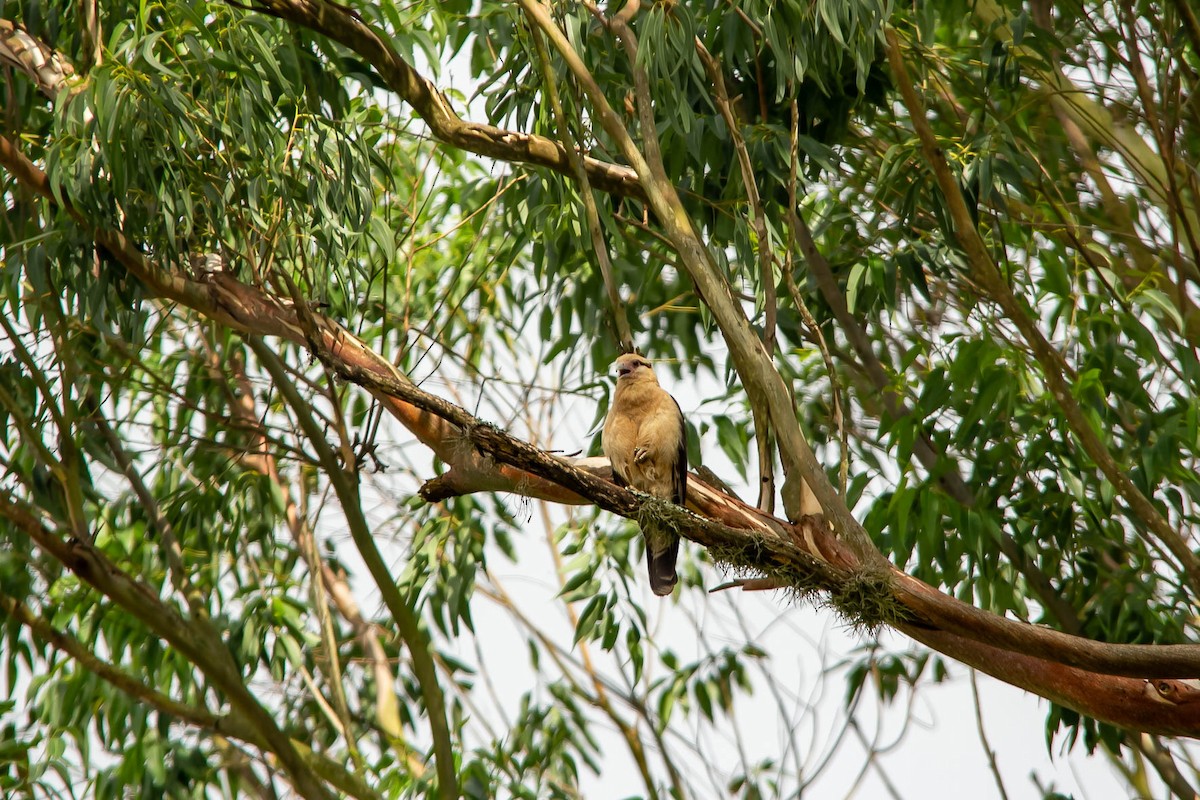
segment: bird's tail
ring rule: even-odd
[[[670,595],[678,579],[676,565],[680,544],[678,536],[672,536],[664,549],[655,552],[648,541],[647,546],[647,565],[651,589],[655,595],[660,596]]]

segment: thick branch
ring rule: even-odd
[[[462,409],[422,391],[397,374],[392,366],[334,323],[316,317],[306,336],[294,306],[216,272],[199,281],[156,270],[117,233],[93,230],[93,234],[154,291],[169,295],[218,321],[244,331],[278,335],[313,346],[335,371],[391,401],[388,407],[430,447],[448,454],[449,462],[479,476],[478,489],[520,491],[531,485],[548,494],[547,486],[557,486],[615,513],[637,519],[648,501],[480,422]],[[941,643],[968,651],[982,642],[1012,650],[996,676],[1038,692],[1053,690],[1039,658],[1095,671],[1099,694],[1111,675],[1146,677],[1192,677],[1200,675],[1200,646],[1143,646],[1103,644],[987,614],[946,596],[888,566],[880,581],[878,569],[872,569],[877,599],[892,592],[897,623],[904,629],[942,633]],[[712,518],[671,516],[682,535],[724,554],[735,554],[739,563],[773,574],[804,578],[801,586],[843,595],[862,579],[862,562],[821,518],[805,518],[795,525],[769,517],[729,497],[697,487],[688,497],[695,508],[700,500],[712,508]],[[1123,725],[1154,731],[1200,733],[1200,720],[1187,716],[1196,703],[1163,703],[1161,693],[1132,702],[1163,704],[1161,718],[1143,708],[1118,715],[1098,698],[1078,698],[1078,710]],[[0,137],[0,159],[22,183],[49,194],[45,176]]]
[[[895,571],[892,588],[898,601],[921,622],[896,621],[895,627],[908,635],[1000,679],[1029,690],[1090,715],[1125,727],[1174,735],[1200,736],[1200,695],[1178,680],[1146,680],[1147,676],[1191,677],[1200,673],[1200,647],[1193,645],[1117,645],[1096,642],[1037,626],[1007,620],[972,607],[940,593],[916,579]],[[689,506],[721,516],[726,525],[759,530],[785,530],[802,551],[832,567],[836,583],[821,586],[835,593],[843,589],[857,566],[854,555],[836,540],[828,526],[817,517],[795,526],[774,518],[768,522],[760,512],[691,478],[689,482]],[[532,457],[521,466],[557,481],[567,479],[562,473],[578,470],[520,442],[496,455],[507,460],[528,452]],[[705,538],[688,527],[681,527],[680,533],[703,544]],[[576,490],[594,500],[584,479],[579,481]],[[621,513],[607,498],[598,504]],[[442,407],[442,402],[431,399],[428,408]],[[492,441],[480,441],[481,448],[487,449]],[[773,572],[778,564],[767,564],[764,568]],[[467,425],[467,417],[459,417],[458,424]],[[492,434],[504,438],[504,434],[490,428]]]
[[[441,142],[469,152],[511,163],[525,163],[546,168],[573,177],[571,160],[561,143],[544,137],[500,128],[488,124],[465,121],[454,111],[445,95],[428,79],[415,70],[387,43],[386,38],[344,7],[319,0],[262,0],[252,5],[263,12],[322,34],[355,52],[374,67],[387,86],[410,105],[429,127],[433,136]],[[591,185],[611,194],[641,198],[643,193],[630,167],[584,157],[582,161]]]
[[[1001,680],[1036,693],[1061,705],[1129,729],[1171,735],[1200,737],[1200,692],[1188,691],[1187,685],[1177,681],[1155,681],[1100,674],[1018,654],[986,643],[968,640],[942,632],[901,625],[897,629],[929,647]]]
[[[574,177],[572,156],[561,143],[547,138],[464,120],[454,112],[443,92],[406,62],[384,39],[354,14],[320,0],[269,0],[255,6],[264,12],[323,34],[361,55],[376,68],[386,85],[415,109],[438,141],[473,153],[511,163],[527,163]],[[53,99],[69,85],[75,70],[62,55],[11,21],[0,19],[0,63],[8,63],[27,75],[44,95]],[[643,199],[643,192],[631,168],[586,156],[575,156],[592,186],[614,195]]]

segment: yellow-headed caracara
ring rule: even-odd
[[[638,354],[625,354],[616,359],[617,385],[602,434],[602,449],[611,462],[614,481],[682,506],[685,502],[687,474],[687,441],[686,428],[680,407],[671,395],[660,387],[649,361]],[[677,580],[676,565],[680,538],[671,531],[642,529],[647,549],[647,564],[651,588],[656,596],[670,595]]]

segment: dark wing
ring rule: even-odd
[[[612,480],[617,486],[624,487],[628,487],[628,483],[624,477],[618,472],[610,457],[611,474]]]
[[[687,460],[688,440],[687,425],[677,401],[672,396],[672,402],[674,403],[680,431],[678,449],[672,477],[672,501],[681,506],[686,504],[686,489],[688,470]]]

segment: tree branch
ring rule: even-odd
[[[265,751],[272,749],[260,733],[235,710],[224,716],[214,714],[206,709],[181,703],[145,684],[116,666],[98,657],[87,647],[69,634],[54,627],[50,622],[14,598],[0,593],[0,611],[7,617],[25,626],[38,638],[74,660],[84,669],[136,700],[171,718],[207,731],[217,737],[226,736],[234,738]],[[291,740],[301,757],[307,760],[317,774],[341,791],[360,800],[380,800],[380,796],[354,774],[347,771],[339,764],[313,751],[302,742]]]
[[[1146,680],[1132,681],[1114,676],[1192,677],[1200,673],[1200,647],[1189,645],[1118,645],[1098,643],[992,615],[948,597],[887,565],[864,573],[861,559],[824,519],[810,517],[793,524],[776,519],[689,480],[689,504],[709,516],[670,517],[681,534],[713,550],[716,555],[765,572],[802,591],[830,590],[832,603],[850,611],[861,624],[887,623],[997,677],[1114,723],[1156,732],[1200,734],[1200,706],[1182,683],[1156,679],[1150,692]],[[584,498],[608,510],[635,519],[654,501],[631,493],[487,425],[460,408],[419,390],[337,324],[308,314],[307,334],[296,306],[216,272],[197,280],[154,268],[119,232],[88,230],[153,291],[171,297],[237,330],[276,335],[311,346],[335,372],[371,390],[424,442],[460,468],[460,486],[473,474],[476,490],[509,491],[576,502]],[[51,197],[46,177],[0,136],[0,161],[24,184]],[[1084,673],[1087,692],[1063,690],[1061,674]],[[670,513],[670,505],[659,502],[654,513]],[[862,600],[883,604],[872,611]]]
[[[768,233],[766,221],[750,157],[729,99],[720,65],[697,37],[695,47],[713,85],[714,100],[728,129],[737,159],[751,214],[752,226],[758,247],[761,276],[760,280],[764,293],[764,320],[763,345],[769,356],[775,356],[777,304],[775,280],[775,259]],[[767,410],[755,404],[752,408],[757,444],[759,474],[758,507],[769,515],[774,512],[775,490],[773,437]],[[838,401],[835,388],[834,405]]]
[[[895,30],[889,27],[886,31],[888,59],[926,160],[947,203],[954,227],[945,233],[958,242],[971,265],[973,276],[1019,330],[1042,368],[1042,373],[1053,396],[1081,447],[1129,505],[1134,514],[1149,530],[1137,529],[1140,536],[1153,536],[1172,553],[1181,565],[1194,594],[1200,594],[1200,559],[1116,462],[1087,419],[1064,376],[1067,366],[1064,357],[1046,339],[1031,317],[1023,309],[993,260],[975,225],[960,188],[924,115],[924,107],[909,77]]]
[[[548,168],[565,175],[573,176],[571,160],[563,144],[547,138],[464,120],[454,111],[445,95],[428,79],[415,70],[387,43],[386,39],[345,7],[321,0],[253,0],[251,8],[322,34],[355,52],[373,66],[388,87],[411,106],[429,127],[433,136],[441,142],[469,152],[511,163],[523,163]],[[634,173],[627,167],[584,156],[582,162],[590,183],[604,192],[641,199],[643,195]]]
[[[634,352],[633,337],[625,305],[621,300],[601,226],[596,201],[585,167],[577,149],[571,144],[571,129],[561,102],[547,51],[541,36],[535,31],[532,35],[547,95],[558,129],[559,139],[570,161],[583,209],[594,256],[598,265],[607,294],[619,352]]]
[[[309,800],[324,800],[332,797],[310,766],[247,687],[225,644],[211,628],[200,621],[186,619],[161,601],[155,591],[131,578],[91,545],[75,538],[66,543],[46,528],[24,507],[16,503],[6,494],[0,494],[0,513],[44,551],[62,563],[82,581],[111,599],[177,650],[200,669],[256,731],[270,751],[276,754],[298,793]]]
[[[316,562],[314,569],[319,572],[325,593],[355,633],[371,667],[375,682],[375,723],[414,776],[422,777],[427,769],[404,738],[395,686],[396,678],[382,644],[378,627],[365,619],[343,573],[337,573],[317,551],[314,533],[300,512],[287,484],[279,473],[277,460],[270,450],[270,439],[256,410],[253,388],[241,361],[232,365],[233,377],[239,387],[239,396],[231,401],[234,416],[251,432],[254,438],[248,452],[240,454],[241,461],[273,482],[281,496],[287,525],[301,552],[310,554]]]
[[[698,235],[674,187],[662,174],[661,163],[656,164],[657,140],[652,119],[641,124],[647,154],[643,155],[566,37],[554,23],[545,7],[537,0],[517,0],[546,35],[574,73],[592,104],[595,119],[617,143],[621,152],[633,166],[645,191],[647,199],[699,294],[714,315],[751,403],[763,403],[777,434],[785,475],[782,497],[790,519],[824,512],[830,515],[839,532],[847,538],[872,568],[883,569],[886,562],[833,488],[795,421],[795,410],[790,393],[741,308],[729,284]],[[639,108],[650,101],[647,97],[639,99]]]
[[[426,707],[427,717],[434,742],[439,796],[446,800],[457,798],[459,793],[454,746],[451,738],[444,695],[437,677],[429,635],[421,626],[418,616],[404,600],[376,544],[361,505],[357,480],[343,468],[325,438],[321,427],[307,410],[302,397],[288,378],[278,357],[258,337],[249,337],[248,342],[297,418],[310,443],[315,449],[342,508],[352,538],[396,625],[411,657],[413,669]],[[307,311],[300,306],[300,315]]]

